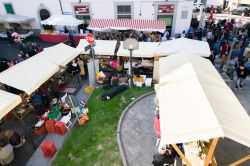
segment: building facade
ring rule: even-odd
[[[125,19],[158,20],[165,20],[167,29],[174,35],[181,33],[189,28],[192,16],[192,12],[193,0],[135,0],[0,0],[0,14],[3,15],[9,13],[22,15],[35,17],[35,21],[31,24],[32,28],[38,30],[42,28],[40,21],[45,19],[54,14],[64,14],[71,15],[79,19],[83,20],[83,24],[87,25],[91,19]]]

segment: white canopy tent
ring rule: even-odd
[[[47,19],[42,21],[41,20],[41,24],[57,26],[77,26],[84,23],[83,22],[82,20],[79,20],[70,15],[65,15],[55,14],[53,15]]]
[[[175,54],[182,52],[195,54],[204,57],[209,57],[211,53],[208,43],[203,41],[194,40],[186,38],[181,38],[177,39],[171,40],[164,42],[163,42],[156,48],[155,55],[158,56],[163,56]]]
[[[17,95],[1,90],[0,91],[0,119],[1,119],[14,108],[19,104],[22,102],[21,97]]]
[[[189,142],[200,140],[207,140],[212,138],[227,137],[246,146],[250,147],[250,118],[234,94],[224,81],[211,63],[210,61],[196,55],[177,54],[179,55],[160,58],[160,79],[159,86],[157,90],[158,100],[159,98],[160,115],[161,141],[161,145]]]
[[[118,41],[102,40],[95,40],[95,48],[94,46],[95,54],[98,55],[108,55],[113,56],[114,54],[117,42]],[[89,45],[87,41],[85,40],[87,39],[81,39],[77,47],[77,50],[83,54],[89,54],[89,50],[87,51],[86,52],[84,48]]]
[[[139,48],[138,50],[134,50],[133,53],[133,57],[135,57],[150,58],[154,57],[154,55],[155,51],[159,44],[158,42],[139,42]],[[119,49],[117,53],[117,56],[125,56],[129,57],[130,55],[130,54],[129,50],[123,48],[123,43],[122,41]]]
[[[29,95],[32,93],[59,70],[59,66],[55,64],[49,63],[41,59],[39,61],[34,55],[34,59],[33,57],[26,60],[4,71],[0,74],[0,82],[7,85],[23,91],[27,93]]]
[[[35,20],[33,17],[24,16],[20,15],[10,14],[6,14],[8,15],[0,15],[0,23],[18,23],[18,24],[31,22]]]
[[[41,59],[44,61],[55,64],[60,66],[64,66],[68,64],[68,63],[79,55],[79,51],[75,48],[69,46],[62,43],[56,45],[51,47],[45,48],[43,52],[40,53],[33,57],[32,58],[40,60]]]

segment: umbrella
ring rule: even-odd
[[[0,15],[0,23],[18,23],[16,24],[27,23],[32,21],[35,19],[32,17],[24,16],[20,15],[8,14],[6,15]]]

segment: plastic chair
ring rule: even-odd
[[[63,118],[59,121],[65,123],[66,128],[69,130],[69,129],[72,124],[71,120],[70,122],[71,118],[71,111],[67,114],[69,115],[63,116]]]
[[[151,86],[152,82],[152,78],[146,78],[145,83],[146,88],[147,87]]]

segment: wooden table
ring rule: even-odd
[[[27,108],[22,108],[20,107],[12,110],[12,114],[23,124],[25,125],[25,122],[23,120],[32,110],[33,112],[33,109],[29,107]],[[17,112],[21,109],[27,110],[21,114]]]

